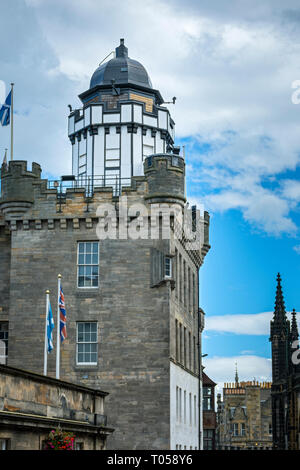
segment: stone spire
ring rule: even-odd
[[[294,341],[299,339],[299,336],[297,322],[296,314],[297,316],[295,309],[293,309],[292,314],[291,331],[291,340]]]
[[[276,293],[275,304],[274,315],[273,319],[274,323],[285,323],[287,320],[284,301],[282,290],[280,273],[278,273],[277,278],[277,284]]]
[[[235,362],[236,369],[235,374],[235,382],[236,386],[238,385],[239,381],[237,366],[237,362]]]

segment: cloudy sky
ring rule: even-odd
[[[241,379],[270,379],[271,372],[269,334],[269,325],[274,303],[276,273],[281,271],[287,310],[299,309],[299,263],[300,257],[299,218],[300,186],[299,178],[300,142],[300,71],[300,8],[298,0],[237,0],[225,1],[153,0],[136,1],[76,0],[12,0],[1,4],[0,27],[4,41],[0,53],[0,102],[4,99],[10,83],[15,81],[15,158],[42,163],[44,177],[57,177],[71,172],[70,145],[67,138],[67,105],[79,106],[77,95],[88,88],[90,78],[100,61],[118,45],[120,38],[124,38],[131,57],[142,62],[149,74],[155,88],[159,89],[167,102],[176,95],[176,105],[169,106],[176,123],[177,144],[186,147],[188,193],[191,201],[203,205],[211,214],[211,249],[201,270],[201,305],[206,313],[206,327],[203,340],[203,352],[209,354],[205,360],[206,372],[217,382],[233,380],[236,360]],[[0,156],[9,145],[9,129],[0,128]]]

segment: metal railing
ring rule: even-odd
[[[86,197],[92,197],[96,188],[111,187],[113,191],[113,196],[119,196],[121,193],[122,187],[131,187],[131,178],[121,178],[117,176],[109,177],[103,176],[105,175],[95,176],[81,175],[77,177],[73,176],[62,176],[60,180],[48,180],[48,189],[57,189],[58,197],[65,198],[67,189],[77,189],[81,188],[85,190]]]

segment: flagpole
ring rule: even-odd
[[[56,354],[56,378],[59,379],[60,377],[60,305],[59,307],[60,299],[61,279],[62,276],[59,273],[58,278],[58,290],[57,309],[57,335]]]
[[[10,118],[11,128],[11,160],[13,160],[13,97],[14,83],[11,83],[11,114]]]
[[[45,336],[44,355],[44,374],[46,377],[47,373],[47,361],[48,345],[47,330],[47,326],[49,307],[49,296],[50,292],[48,289],[46,292],[46,312],[45,331]]]

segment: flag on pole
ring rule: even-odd
[[[54,328],[54,321],[51,307],[50,300],[49,302],[48,314],[47,319],[47,331],[48,349],[48,353],[50,353],[53,349],[53,341],[52,332]]]
[[[61,285],[60,286],[59,304],[60,314],[60,337],[61,343],[64,341],[67,336],[66,327],[66,318],[65,303],[63,291]]]
[[[11,91],[10,91],[5,101],[0,110],[0,122],[2,126],[6,126],[10,124],[10,116],[12,100],[11,95]]]

